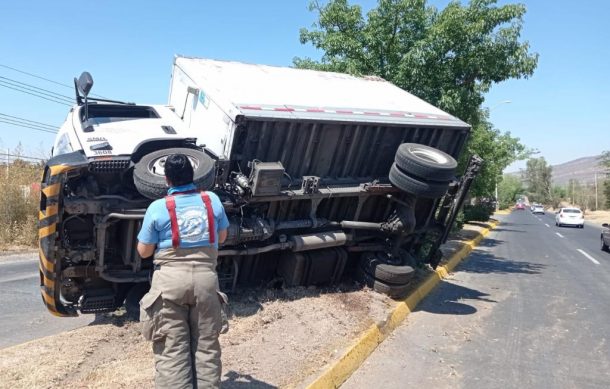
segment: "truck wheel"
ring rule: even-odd
[[[610,249],[608,245],[604,242],[603,236],[601,236],[601,249],[602,251],[606,251],[606,252],[610,251]]]
[[[367,273],[360,268],[357,271],[357,276],[360,281],[365,285],[377,292],[385,294],[393,298],[398,298],[403,297],[410,288],[410,284],[395,285],[387,283],[377,280]]]
[[[442,197],[446,192],[449,185],[448,181],[443,182],[427,181],[412,177],[402,170],[394,163],[390,170],[389,179],[392,184],[401,190],[419,197],[436,198]]]
[[[449,181],[453,179],[457,165],[456,161],[453,157],[442,151],[435,148],[419,144],[411,143],[404,143],[399,146],[395,156],[395,162],[398,167],[404,171],[414,176],[423,178],[427,180],[440,181]]]
[[[360,265],[363,270],[377,280],[391,284],[407,284],[413,277],[415,272],[411,266],[404,265],[400,263],[393,264],[389,262],[386,254],[382,252],[377,253],[369,252],[365,252],[361,258]]]
[[[213,187],[215,179],[215,168],[214,161],[207,155],[201,151],[185,148],[170,148],[156,151],[146,155],[135,165],[134,174],[134,183],[138,191],[144,196],[151,199],[156,199],[164,197],[167,193],[167,186],[164,173],[164,167],[165,161],[169,155],[180,153],[186,155],[189,159],[193,167],[194,175],[194,182],[198,189],[203,190],[207,190]]]

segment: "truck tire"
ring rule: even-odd
[[[156,151],[145,155],[135,166],[133,177],[135,185],[140,194],[150,199],[158,199],[164,197],[167,193],[167,186],[164,174],[163,166],[166,158],[170,155],[179,153],[187,156],[193,165],[194,177],[194,182],[198,189],[203,190],[208,190],[213,187],[215,179],[215,165],[213,159],[201,151],[187,148],[171,148]]]
[[[453,179],[457,166],[457,162],[453,157],[442,151],[435,148],[419,144],[411,143],[404,143],[399,146],[395,156],[395,162],[398,167],[404,171],[414,176],[422,178],[426,180],[441,181],[449,181]]]
[[[428,181],[424,181],[421,179],[413,177],[403,171],[394,163],[390,169],[389,178],[390,182],[399,189],[403,191],[419,197],[434,198],[441,198],[446,192],[449,185],[449,181],[442,182]]]
[[[388,263],[385,253],[364,252],[361,258],[360,265],[363,270],[374,278],[385,283],[392,284],[406,284],[412,279],[415,273],[414,269],[410,266],[399,264],[394,264]]]
[[[377,280],[367,273],[360,268],[357,271],[357,277],[360,282],[377,292],[385,294],[393,298],[398,298],[403,297],[410,288],[410,284],[397,285],[385,283],[381,281]]]
[[[603,237],[603,234],[600,238],[601,240],[601,250],[606,252],[610,251],[610,250],[609,246],[605,244]]]

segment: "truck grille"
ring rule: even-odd
[[[111,173],[120,172],[125,170],[129,167],[130,161],[128,160],[106,160],[102,161],[96,161],[90,162],[89,167],[89,171],[92,173]]]

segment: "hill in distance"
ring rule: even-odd
[[[595,181],[595,173],[597,173],[598,183],[603,177],[603,168],[599,166],[599,161],[600,155],[580,158],[560,164],[552,165],[552,184],[564,186],[572,179],[578,180],[582,184],[593,184]],[[521,172],[511,172],[509,174],[521,177]]]

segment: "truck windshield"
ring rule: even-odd
[[[160,117],[153,107],[147,106],[121,105],[99,104],[90,104],[88,107],[88,116],[89,120],[94,119],[111,119],[109,120],[95,120],[95,122],[112,121],[135,119],[141,119],[146,118],[155,119]],[[84,107],[81,107],[80,114],[80,119],[83,123],[85,119],[85,111]]]

